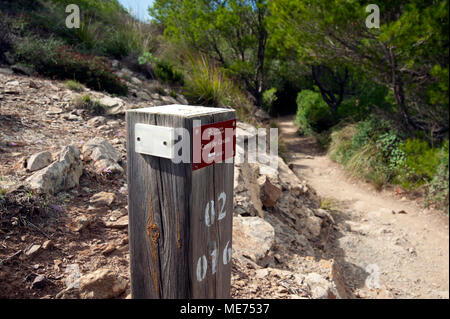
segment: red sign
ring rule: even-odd
[[[197,170],[216,163],[220,163],[235,156],[236,150],[236,120],[230,120],[228,121],[215,123],[193,128],[193,162],[192,169]]]

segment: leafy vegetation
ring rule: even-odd
[[[335,130],[331,135],[331,141],[329,149],[329,154],[332,159],[344,165],[351,175],[361,177],[374,184],[377,189],[381,189],[385,184],[397,184],[408,190],[425,188],[429,203],[436,203],[441,207],[445,207],[445,203],[448,202],[448,168],[448,140],[444,142],[441,148],[430,147],[427,141],[416,138],[404,140],[402,135],[392,129],[392,123],[372,117],[356,125],[351,124]]]
[[[267,112],[270,114],[272,114],[274,110],[274,105],[275,103],[278,99],[276,93],[277,93],[277,89],[276,88],[272,88],[268,90],[267,90],[263,93],[262,100],[262,108]]]
[[[297,101],[298,109],[296,117],[296,123],[299,127],[299,132],[302,134],[311,134],[314,132],[325,130],[331,127],[333,122],[333,116],[331,111],[328,106],[321,97],[320,94],[309,90],[304,90],[298,94]]]

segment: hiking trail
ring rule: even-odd
[[[317,147],[314,138],[299,136],[294,121],[294,115],[277,118],[277,124],[288,151],[288,163],[296,175],[306,180],[330,207],[337,224],[336,230],[329,239],[325,250],[327,257],[333,258],[339,262],[347,285],[356,297],[365,298],[449,298],[449,228],[448,217],[439,212],[424,208],[417,200],[410,199],[389,189],[378,192],[370,184],[349,178],[341,165],[334,162]]]

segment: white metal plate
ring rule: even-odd
[[[174,159],[175,130],[174,128],[144,124],[135,124],[135,151],[139,153],[163,158]]]

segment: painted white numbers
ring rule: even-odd
[[[230,242],[228,241],[223,252],[223,264],[225,265],[229,263],[231,261],[232,257],[232,250],[229,246]]]
[[[217,256],[218,258],[217,251],[217,246],[216,242],[213,242],[212,245],[213,247],[210,253],[211,258],[212,262],[212,274],[215,274],[217,271]]]
[[[205,223],[207,227],[210,227],[215,221],[215,203],[213,199],[212,201],[208,202],[205,209]],[[222,192],[219,196],[219,202],[222,201],[221,209],[218,216],[218,222],[226,217],[225,205],[226,203],[226,197],[227,197],[225,192]]]
[[[225,206],[226,202],[226,193],[224,192],[222,192],[219,197],[219,203],[222,199],[222,204],[218,219],[219,221],[226,217],[226,211],[224,211]]]
[[[197,281],[202,282],[206,277],[208,266],[207,257],[204,255],[198,259],[197,264],[196,271]],[[211,256],[211,273],[214,275],[217,271],[217,264],[219,257],[217,246],[216,242],[212,242],[212,243],[209,255]],[[225,246],[223,250],[222,259],[223,265],[226,265],[230,263],[232,256],[232,250],[229,246],[231,241],[228,241]]]
[[[209,251],[209,255],[211,259],[211,273],[214,275],[217,271],[217,266],[221,255],[218,249],[217,243],[215,241],[210,244]],[[207,202],[205,209],[205,223],[208,228],[212,226],[215,222],[216,217],[215,206],[215,201],[213,200]],[[204,255],[198,259],[196,271],[197,279],[200,282],[204,280],[206,276],[208,268],[208,263],[207,259],[205,255]],[[227,196],[225,192],[223,192],[218,196],[218,201],[220,209],[218,216],[217,221],[220,221],[226,217],[226,211],[225,209]],[[223,265],[227,265],[231,261],[232,255],[232,250],[230,246],[230,241],[228,241],[223,249],[222,258]]]
[[[197,275],[197,279],[200,283],[206,276],[207,270],[207,261],[206,256],[203,256],[199,258],[197,264],[197,272],[196,270]]]

